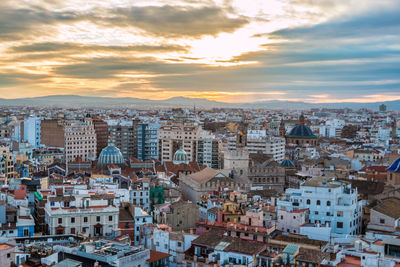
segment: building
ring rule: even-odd
[[[138,133],[137,138],[138,142],[137,146],[138,150],[137,153],[137,157],[139,161],[149,161],[153,159],[159,159],[158,151],[159,152],[158,130],[160,127],[160,123],[138,123]]]
[[[134,218],[134,224],[135,230],[134,237],[135,235],[134,243],[136,246],[140,244],[141,240],[141,229],[144,225],[153,223],[153,219],[151,215],[150,215],[140,207],[138,206],[132,206],[132,214]]]
[[[254,186],[261,186],[265,189],[273,189],[278,191],[283,192],[286,182],[286,175],[285,168],[273,159],[263,160],[260,162],[258,162],[254,159],[250,161],[250,165],[248,169],[248,177],[251,182]],[[256,159],[259,154],[251,154],[250,156],[254,156]]]
[[[26,119],[25,118],[23,125],[24,125],[24,129],[23,133],[24,135],[24,139],[23,137],[24,142],[28,142],[33,148],[38,148],[41,144],[41,119],[36,117],[30,117]]]
[[[40,126],[40,131],[41,141],[40,143],[48,147],[53,147],[64,148],[65,143],[64,130],[64,120],[52,119],[46,119],[41,121]]]
[[[131,184],[131,188],[129,192],[130,196],[130,201],[133,205],[137,205],[143,208],[145,211],[150,212],[150,184],[147,178],[136,182]]]
[[[108,145],[108,127],[107,123],[103,120],[96,116],[92,119],[96,137],[96,155],[100,155],[101,151]]]
[[[247,150],[248,149],[239,149],[237,150],[228,150],[224,151],[224,164],[223,168],[228,171],[239,175],[243,175],[247,174],[249,163],[249,154]]]
[[[78,158],[85,162],[96,159],[97,145],[96,135],[93,123],[92,118],[86,116],[83,120],[79,121],[68,121],[65,126],[64,139],[65,149],[64,147],[65,161],[68,162],[74,161]]]
[[[389,168],[387,168],[387,178],[386,183],[390,185],[399,185],[400,183],[400,158],[399,158],[393,162]]]
[[[113,145],[120,149],[121,153],[127,161],[130,157],[136,157],[137,159],[138,153],[138,125],[139,121],[134,120],[132,121],[108,121],[109,140],[108,143]]]
[[[4,175],[6,179],[10,179],[14,177],[14,157],[12,152],[11,152],[9,147],[3,147],[0,147],[0,175]]]
[[[198,172],[187,175],[182,175],[179,180],[182,191],[184,200],[189,200],[196,204],[200,200],[200,196],[211,191],[217,191],[220,187],[224,187],[233,190],[246,190],[250,188],[250,185],[242,181],[231,178],[225,175],[219,171],[206,167],[206,168]]]
[[[283,232],[295,234],[299,234],[300,232],[300,227],[308,222],[308,209],[304,209],[288,211],[284,209],[279,209],[277,213],[277,229]]]
[[[110,194],[97,195],[81,194],[76,194],[72,196],[64,195],[60,192],[55,196],[49,196],[45,205],[45,222],[48,227],[48,233],[52,235],[85,233],[89,236],[112,236],[118,227],[119,217],[119,209],[114,203],[114,195]]]
[[[125,162],[125,160],[120,150],[116,147],[112,145],[110,145],[103,149],[99,155],[97,163],[98,167],[102,168],[106,168],[106,166],[111,165],[122,166]]]
[[[216,139],[214,135],[211,134],[206,131],[202,131],[200,136],[197,141],[196,150],[197,148],[196,154],[196,158],[198,163],[214,169],[221,169],[220,153],[221,149],[221,145],[220,140]]]
[[[289,134],[285,136],[286,138],[286,143],[291,144],[289,143],[303,146],[305,145],[316,146],[318,142],[318,136],[314,135],[313,131],[305,124],[305,120],[304,115],[301,115],[299,120],[299,124],[296,125],[289,133]]]
[[[370,220],[368,226],[368,230],[372,230],[380,232],[392,232],[390,233],[398,232],[400,225],[400,199],[392,197],[385,199],[378,202],[377,205],[370,209]]]
[[[161,204],[162,209],[155,211],[155,215],[157,223],[161,223],[166,224],[171,227],[173,231],[178,231],[185,230],[194,229],[196,221],[199,215],[199,209],[197,205],[189,201],[179,201],[171,204],[167,203],[163,205]]]
[[[299,189],[291,188],[286,189],[285,194],[281,199],[277,201],[278,210],[285,210],[290,212],[296,210],[309,209],[309,216],[308,225],[301,227],[300,234],[307,235],[312,239],[323,240],[328,240],[332,237],[343,238],[347,236],[354,236],[360,233],[361,229],[361,219],[362,215],[361,208],[361,201],[358,200],[358,195],[357,188],[352,188],[351,184],[343,181],[339,181],[325,177],[315,177],[306,181],[301,184]],[[320,224],[324,226],[321,230]]]
[[[201,126],[190,125],[182,123],[163,123],[158,131],[159,147],[159,157],[162,162],[172,161],[176,151],[179,149],[183,149],[187,154],[189,161],[196,161],[196,150],[197,141],[199,138],[201,130]]]

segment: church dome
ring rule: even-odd
[[[122,154],[118,148],[114,146],[110,145],[107,146],[107,147],[102,150],[98,158],[98,164],[103,165],[109,165],[111,164],[120,165],[124,163],[124,159]]]
[[[400,158],[396,159],[398,160],[395,160],[389,168],[386,169],[389,171],[396,172],[400,172]]]
[[[306,125],[302,124],[298,124],[290,131],[289,136],[289,137],[306,138],[317,138],[317,137],[310,128]]]
[[[294,163],[290,160],[286,159],[287,160],[283,160],[280,165],[283,167],[294,167]]]
[[[175,153],[173,159],[173,163],[177,165],[178,164],[185,163],[183,164],[188,164],[189,162],[187,154],[183,149],[178,149]]]

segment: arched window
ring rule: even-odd
[[[307,205],[308,205],[312,204],[311,203],[310,199],[307,199],[307,203],[306,201]]]
[[[329,201],[327,201],[327,206],[331,206],[331,202]]]
[[[319,205],[321,204],[320,200],[317,200],[316,204]]]

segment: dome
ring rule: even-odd
[[[122,154],[118,148],[114,146],[110,145],[107,146],[107,147],[102,150],[98,158],[98,164],[105,165],[115,164],[116,165],[120,165],[124,163],[124,159]]]
[[[294,167],[294,163],[290,160],[283,160],[280,165],[283,167]]]
[[[187,154],[183,149],[178,149],[175,153],[173,159],[173,163],[177,165],[178,164],[185,163],[183,164],[188,164],[189,162]]]
[[[400,172],[400,158],[396,159],[398,160],[395,160],[389,168],[386,169],[389,171],[396,172]]]
[[[305,138],[317,138],[317,137],[310,128],[306,125],[302,124],[298,124],[291,130],[288,136],[290,137]]]

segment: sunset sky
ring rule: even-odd
[[[14,98],[64,94],[113,97],[132,97],[154,99],[164,99],[177,96],[196,97],[228,102],[240,102],[274,100],[287,100],[313,102],[373,102],[400,99],[400,1],[394,0],[168,0],[0,0],[0,98]]]

